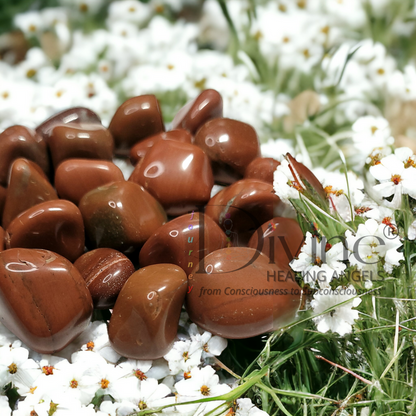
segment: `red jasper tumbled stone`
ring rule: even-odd
[[[273,180],[274,180],[273,176],[276,169],[281,163],[272,158],[266,158],[260,157],[253,160],[247,167],[244,173],[244,179],[255,179],[262,180],[271,184],[273,184]]]

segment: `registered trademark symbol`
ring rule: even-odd
[[[388,239],[393,239],[397,238],[398,234],[397,233],[397,228],[394,223],[390,224],[389,224],[384,227],[383,232],[384,236]]]

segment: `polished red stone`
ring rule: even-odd
[[[109,338],[112,348],[122,356],[134,359],[149,360],[160,358],[166,354],[172,347],[176,337],[180,314],[187,288],[187,280],[185,272],[176,265],[168,264],[150,265],[137,271],[127,280],[116,301],[108,329]]]
[[[56,170],[55,175],[55,187],[60,198],[66,199],[78,205],[79,202],[86,193],[100,186],[116,181],[123,181],[124,177],[122,172],[114,163],[104,160],[82,159],[68,159],[60,164]]]
[[[299,307],[301,289],[295,281],[293,273],[288,269],[284,270],[269,262],[269,258],[254,249],[241,247],[217,250],[205,257],[188,278],[188,288],[185,305],[191,321],[207,331],[225,338],[236,339],[247,338],[273,331],[295,320],[295,316]]]
[[[141,185],[159,201],[165,209],[168,215],[176,216],[181,215],[189,211],[196,210],[207,203],[210,197],[210,193],[214,183],[209,159],[200,148],[191,144],[168,140],[164,140],[157,143],[150,149],[142,160],[135,168],[129,180]]]
[[[53,252],[45,250],[17,248],[0,252],[0,321],[25,344],[31,349],[41,354],[52,354],[62,349],[87,328],[91,318],[93,309],[91,297],[84,281],[76,268],[65,258]]]
[[[247,167],[244,173],[244,179],[255,179],[262,180],[271,184],[273,184],[273,176],[276,169],[281,163],[272,158],[266,158],[260,157],[253,160]]]
[[[8,226],[6,232],[6,244],[7,248],[36,248],[50,250],[59,254],[73,262],[84,252],[85,241],[84,226],[82,216],[77,206],[70,202],[65,200],[53,200],[38,204],[28,209],[17,216]]]
[[[93,299],[94,308],[99,309],[108,309],[113,307],[118,295],[128,278],[134,273],[135,269],[131,261],[123,254],[119,251],[107,248],[100,248],[88,252],[79,257],[74,264],[81,274],[85,281]]]

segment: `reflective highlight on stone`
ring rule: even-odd
[[[100,186],[117,181],[123,181],[124,177],[122,171],[112,162],[102,160],[82,159],[70,159],[61,163],[58,167],[55,173],[55,187],[60,197],[68,200],[78,205],[79,202],[86,193]]]
[[[47,146],[44,140],[33,130],[20,125],[16,125],[8,128],[0,134],[0,184],[6,186],[7,186],[10,167],[14,160],[18,158],[26,158],[36,163],[48,176],[49,172],[49,159],[47,150]]]
[[[8,248],[36,248],[50,250],[55,252],[73,262],[83,253],[85,244],[84,224],[81,213],[77,206],[71,202],[64,200],[53,200],[38,204],[28,209],[15,218],[7,228],[6,243]]]
[[[191,144],[168,140],[157,142],[150,150],[142,160],[135,168],[129,180],[141,185],[151,193],[164,207],[168,215],[177,216],[193,210],[197,210],[198,206],[205,205],[210,197],[210,193],[214,183],[209,159],[201,149]]]
[[[137,271],[131,276],[123,287],[117,299],[109,325],[108,331],[111,345],[116,352],[123,356],[134,359],[149,360],[160,358],[170,350],[176,337],[181,308],[185,297],[187,286],[187,280],[185,272],[176,265],[168,264],[160,264],[146,267]]]
[[[192,321],[204,329],[216,335],[232,339],[248,338],[278,329],[280,327],[293,321],[300,303],[300,288],[294,280],[294,276],[289,269],[284,270],[270,263],[266,256],[252,248],[227,248],[212,252],[199,264],[188,278],[188,289],[186,299],[186,309]]]
[[[134,273],[135,269],[131,261],[123,254],[119,251],[107,248],[100,248],[88,252],[82,255],[74,264],[81,274],[84,279],[93,299],[94,308],[99,309],[105,309],[112,308],[120,291],[129,277]]]
[[[223,115],[223,101],[221,96],[215,89],[208,89],[201,92],[201,93],[196,99],[189,102],[182,108],[181,108],[172,121],[172,129],[183,128],[188,130],[194,135],[202,125],[212,119],[222,117]]]
[[[150,237],[141,249],[139,257],[139,262],[141,267],[147,266],[152,264],[167,263],[176,264],[189,274],[200,260],[211,252],[225,247],[227,243],[226,235],[214,221],[209,217],[197,212],[192,212],[176,218],[163,225]]]
[[[79,203],[79,207],[83,217],[87,235],[94,248],[107,247],[122,251],[141,246],[167,220],[166,215],[161,205],[145,190],[140,186],[132,182],[122,181],[124,182],[115,182],[95,189],[85,194]]]
[[[3,324],[30,348],[39,353],[51,354],[62,349],[87,328],[91,318],[93,307],[91,297],[84,281],[78,271],[67,259],[51,251],[19,248],[7,250],[0,253],[0,319]]]

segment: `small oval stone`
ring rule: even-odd
[[[110,123],[109,129],[114,138],[116,148],[122,150],[126,151],[136,143],[145,138],[165,131],[162,115],[159,103],[154,95],[143,95],[131,98],[124,102],[116,111]]]
[[[12,220],[19,214],[33,206],[42,202],[59,199],[55,190],[48,180],[41,168],[36,164],[26,159],[20,158],[13,162],[10,173],[9,185],[7,191],[2,220],[2,227],[7,228]]]
[[[64,200],[53,200],[38,204],[30,208],[23,212],[14,219],[7,228],[6,241],[7,248],[36,248],[50,250],[55,252],[73,262],[83,253],[85,244],[84,224],[80,210],[72,202]]]
[[[276,263],[279,268],[288,267],[292,259],[296,257],[299,253],[304,240],[304,235],[298,223],[294,219],[281,217],[276,217],[271,220],[263,224],[253,235],[250,240],[247,246],[258,250],[270,258],[271,263]]]
[[[176,218],[168,222],[158,229],[147,241],[141,249],[139,257],[139,261],[141,268],[152,264],[167,263],[175,264],[182,268],[188,274],[192,271],[195,265],[207,255],[211,252],[226,247],[226,235],[214,221],[209,217],[197,212],[193,212]]]
[[[57,125],[72,123],[77,123],[75,124],[83,123],[96,124],[101,125],[101,121],[97,114],[91,110],[83,107],[75,107],[59,112],[55,114],[41,124],[36,128],[36,132],[47,142],[52,132],[53,128]]]
[[[236,120],[225,118],[218,118],[207,122],[197,131],[195,138],[195,144],[201,148],[209,157],[213,161],[212,166],[215,180],[220,183],[230,184],[242,178],[245,170],[251,161],[260,156],[260,147],[257,135],[253,127],[245,123]]]
[[[99,309],[108,309],[113,307],[118,295],[128,278],[134,273],[135,269],[131,261],[123,254],[119,251],[107,248],[100,248],[88,252],[79,257],[74,264],[84,279],[92,297],[94,308]]]
[[[252,248],[228,248],[215,251],[204,258],[188,278],[188,288],[185,306],[191,320],[205,330],[225,338],[234,339],[248,338],[275,330],[293,320],[299,307],[301,289],[295,281],[293,273],[288,269],[280,269],[275,264],[271,264],[266,256]]]
[[[105,247],[123,251],[141,246],[167,219],[166,214],[157,200],[138,184],[126,181],[119,181],[97,188],[85,194],[79,203],[79,207],[83,217],[87,235],[94,248],[100,248]]]
[[[54,168],[57,169],[58,165],[66,159],[79,158],[108,160],[111,161],[113,156],[114,142],[109,130],[98,124],[90,124],[82,123],[76,124],[56,125],[51,132],[48,142],[52,157]]]
[[[208,89],[201,92],[197,98],[189,102],[182,108],[181,108],[172,121],[172,129],[181,128],[189,130],[194,135],[202,125],[212,119],[223,117],[223,101],[221,96],[215,89]]]
[[[173,130],[167,132],[163,132],[140,141],[136,144],[130,149],[130,160],[133,165],[136,165],[145,155],[150,148],[156,143],[161,140],[174,140],[187,143],[192,143],[192,136],[187,130],[181,129]]]
[[[49,159],[46,142],[33,130],[20,125],[16,125],[8,128],[0,134],[0,184],[6,186],[8,181],[9,170],[13,161],[19,158],[24,158],[34,161],[48,176],[49,172]]]
[[[45,250],[17,248],[4,251],[0,253],[0,322],[31,349],[42,354],[51,354],[61,350],[87,328],[91,318],[93,309],[91,297],[85,283],[77,269],[65,258],[53,252]]]
[[[253,160],[247,167],[244,174],[244,179],[255,179],[264,181],[273,184],[273,176],[276,169],[280,164],[276,159],[260,157]]]
[[[265,222],[270,220],[284,211],[284,204],[282,204],[279,197],[274,193],[273,186],[263,181],[252,179],[243,179],[225,188],[211,198],[206,207],[205,214],[209,216],[223,229],[227,236],[231,241],[231,246],[245,246],[255,231]]]
[[[141,185],[161,203],[168,215],[177,216],[193,210],[207,203],[210,197],[210,193],[214,183],[209,159],[200,148],[191,144],[170,140],[165,140],[157,143],[150,149],[142,160],[135,168],[129,180]]]
[[[123,181],[124,177],[122,172],[114,163],[104,160],[82,159],[68,159],[59,165],[55,173],[55,187],[58,193],[61,198],[69,200],[77,205],[83,196],[88,192],[100,186],[117,181]]]
[[[123,287],[116,301],[108,329],[109,338],[113,349],[121,355],[129,358],[143,360],[151,360],[161,358],[170,350],[176,337],[180,314],[187,287],[187,280],[185,272],[176,265],[168,264],[160,264],[146,267],[139,270],[132,274]]]

